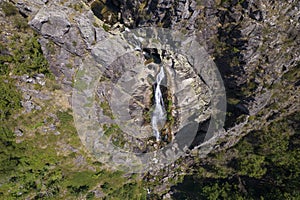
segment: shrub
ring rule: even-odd
[[[61,112],[63,111],[58,111],[57,114],[57,116],[62,124],[68,123],[73,121],[73,116],[71,114],[70,115],[68,111],[65,111]]]
[[[18,11],[14,5],[8,2],[3,2],[0,4],[3,11],[6,16],[9,16],[16,15]]]
[[[21,106],[20,102],[21,100],[21,95],[17,90],[15,86],[11,82],[7,80],[6,82],[2,79],[1,78],[0,85],[0,121],[7,119],[7,117],[11,115],[13,111],[17,110],[22,107]]]
[[[20,30],[23,29],[23,30],[27,28],[28,27],[27,20],[24,18],[20,16],[15,16],[13,20],[13,23],[16,28]]]

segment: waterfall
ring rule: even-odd
[[[166,111],[164,105],[162,93],[160,89],[160,85],[165,76],[163,66],[161,66],[160,71],[157,76],[156,79],[156,83],[157,83],[154,96],[155,100],[154,110],[152,114],[152,118],[151,120],[153,132],[156,137],[156,140],[159,141],[160,139],[160,135],[159,128],[162,128],[166,120],[166,114],[165,116]]]

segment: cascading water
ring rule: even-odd
[[[166,120],[166,111],[164,105],[162,93],[160,89],[160,85],[165,76],[163,66],[161,66],[160,71],[157,76],[156,79],[157,87],[156,85],[154,97],[155,99],[154,112],[153,110],[151,122],[154,135],[156,136],[156,140],[159,141],[160,139],[160,134],[159,130],[164,124]]]

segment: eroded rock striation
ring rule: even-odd
[[[236,144],[241,137],[253,130],[259,129],[279,118],[299,110],[299,81],[289,82],[288,75],[299,70],[299,59],[300,3],[294,0],[284,2],[265,0],[245,1],[218,1],[206,0],[202,1],[188,0],[133,0],[121,1],[117,0],[109,1],[79,1],[75,0],[63,1],[32,1],[22,0],[15,4],[22,13],[30,18],[30,24],[41,36],[40,43],[54,73],[64,84],[65,88],[70,90],[73,76],[80,67],[88,55],[94,56],[99,64],[105,60],[112,62],[110,67],[103,71],[106,78],[99,85],[97,93],[101,101],[106,98],[110,87],[119,79],[118,74],[122,72],[122,64],[126,66],[137,62],[133,56],[121,57],[113,62],[110,48],[99,46],[98,42],[110,37],[114,34],[118,34],[127,27],[131,28],[155,26],[178,30],[186,34],[195,34],[199,42],[213,58],[222,76],[226,88],[228,112],[225,129],[220,129],[213,145],[199,146],[199,140],[195,140],[192,146],[192,153],[185,158],[186,163],[193,163],[194,156],[204,158],[208,152],[228,148]],[[206,87],[203,83],[185,63],[184,59],[178,58],[174,60],[175,71],[167,71],[170,75],[177,70],[179,86],[184,90],[189,90],[191,85]],[[151,99],[145,97],[151,94],[150,86],[145,79],[133,92],[133,99],[128,99],[131,103],[131,113],[132,119],[140,113],[145,116],[144,106],[151,105]],[[100,112],[99,123],[110,123],[112,119],[110,111],[104,112],[100,102],[99,106]],[[204,88],[199,94],[207,105],[209,95]],[[182,102],[188,96],[177,93],[177,99],[172,102]],[[154,71],[150,72],[147,63],[142,74],[150,74],[155,75]],[[197,102],[193,105],[197,108],[198,96],[193,96],[192,102]],[[107,57],[98,57],[99,51],[106,52]],[[167,184],[157,189],[158,193],[165,190]],[[164,177],[172,177],[167,169]],[[170,168],[180,168],[179,164],[174,164]],[[200,132],[205,130],[205,124],[202,124]],[[145,58],[140,54],[140,59]]]

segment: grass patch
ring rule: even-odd
[[[94,176],[94,172],[90,171],[84,171],[80,172],[76,172],[68,175],[68,179],[65,180],[63,184],[68,189],[71,194],[78,195],[81,193],[87,192],[90,189],[94,186],[96,185],[99,180]]]
[[[61,124],[65,124],[68,123],[73,122],[73,116],[68,112],[71,112],[70,108],[69,110],[65,111],[58,111],[56,114],[59,119],[61,123]]]
[[[100,103],[100,107],[102,108],[103,114],[111,118],[111,119],[115,119],[114,118],[112,111],[108,102],[106,101],[104,101]]]
[[[3,9],[3,11],[5,15],[6,16],[10,16],[15,15],[19,12],[18,11],[15,6],[11,3],[9,2],[4,1],[0,4],[2,11]]]
[[[121,131],[121,130],[117,124],[113,124],[108,127],[105,123],[103,127],[104,131],[104,134],[108,137],[112,135],[113,134],[122,132]]]
[[[112,124],[109,126],[108,127],[106,124],[103,125],[104,135],[106,135],[107,137],[111,137],[112,144],[118,147],[123,148],[126,142],[126,140],[124,138],[124,134],[123,132],[117,124]]]
[[[0,75],[0,122],[2,122],[12,115],[15,112],[21,108],[21,102],[20,104],[21,98],[22,98],[20,93],[17,89],[15,85],[13,84],[12,80],[5,80],[3,76],[2,78]]]
[[[103,24],[102,28],[107,32],[111,31],[110,30],[110,26],[106,24]]]

